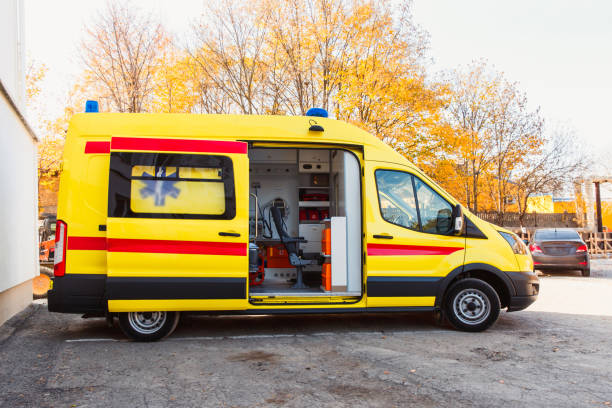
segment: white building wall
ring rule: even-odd
[[[21,112],[25,114],[25,75],[24,30],[23,21],[24,11],[23,0],[1,0],[0,6],[0,80]]]
[[[34,277],[37,271],[38,262],[37,237],[37,185],[36,162],[36,145],[17,116],[10,108],[4,98],[0,97],[0,176],[0,233],[0,292]]]
[[[23,2],[19,0],[0,0],[0,207],[0,324],[31,302],[32,298],[31,279],[38,274],[37,211],[37,203],[36,138],[25,121],[25,89],[23,29]]]

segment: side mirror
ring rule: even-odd
[[[459,205],[454,206],[453,209],[452,213],[453,227],[452,232],[454,235],[458,235],[462,234],[464,226],[464,217],[461,205],[457,204]]]
[[[446,208],[438,211],[436,223],[436,232],[442,234],[449,234],[452,230],[452,211]]]

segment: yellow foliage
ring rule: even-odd
[[[39,95],[41,91],[40,84],[44,78],[48,70],[45,64],[40,64],[34,61],[30,62],[30,63],[26,72],[26,103],[31,105],[34,101]]]
[[[601,206],[602,204],[602,226],[607,227],[608,231],[612,230],[612,202],[610,201],[602,201]]]
[[[541,195],[537,196],[529,197],[527,201],[527,208],[526,213],[532,213],[534,212],[539,213],[555,213],[554,208],[553,199],[551,195]]]
[[[82,49],[87,68],[75,87],[72,100],[61,117],[47,124],[41,147],[39,172],[41,179],[59,172],[64,131],[75,106],[82,109],[85,93],[99,102],[102,111],[274,114],[304,115],[310,107],[323,107],[338,119],[350,122],[375,135],[424,169],[452,194],[474,210],[506,211],[517,206],[513,198],[521,196],[514,178],[525,174],[529,159],[540,152],[545,141],[539,110],[528,110],[525,96],[516,85],[481,61],[454,72],[447,81],[433,80],[427,73],[427,35],[413,23],[409,2],[399,4],[385,0],[255,0],[248,2],[224,0],[205,4],[202,22],[193,28],[191,49],[179,48],[154,17],[115,2],[93,21]],[[32,96],[40,91],[32,85]]]

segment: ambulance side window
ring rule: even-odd
[[[398,171],[386,170],[377,170],[375,173],[380,209],[383,219],[391,223],[413,230],[420,231],[419,222],[413,184],[413,176],[408,173]]]
[[[109,217],[150,218],[231,219],[235,217],[235,198],[233,168],[231,158],[224,156],[176,154],[113,152],[111,158],[109,181]]]
[[[422,181],[415,177],[415,189],[417,197],[420,218],[423,232],[438,234],[447,234],[451,231],[452,217],[452,205],[449,203],[430,187]]]

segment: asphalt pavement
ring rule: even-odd
[[[305,316],[185,316],[171,338],[155,343],[137,343],[126,341],[118,328],[108,328],[103,319],[82,319],[78,316],[48,313],[43,302],[35,303],[0,328],[0,407],[275,407],[394,407],[411,406],[436,407],[552,407],[608,407],[612,401],[612,260],[595,260],[593,264],[593,277],[585,278],[573,273],[541,277],[541,297],[528,310],[503,314],[495,326],[483,333],[462,333],[436,324],[430,314],[389,314]]]

